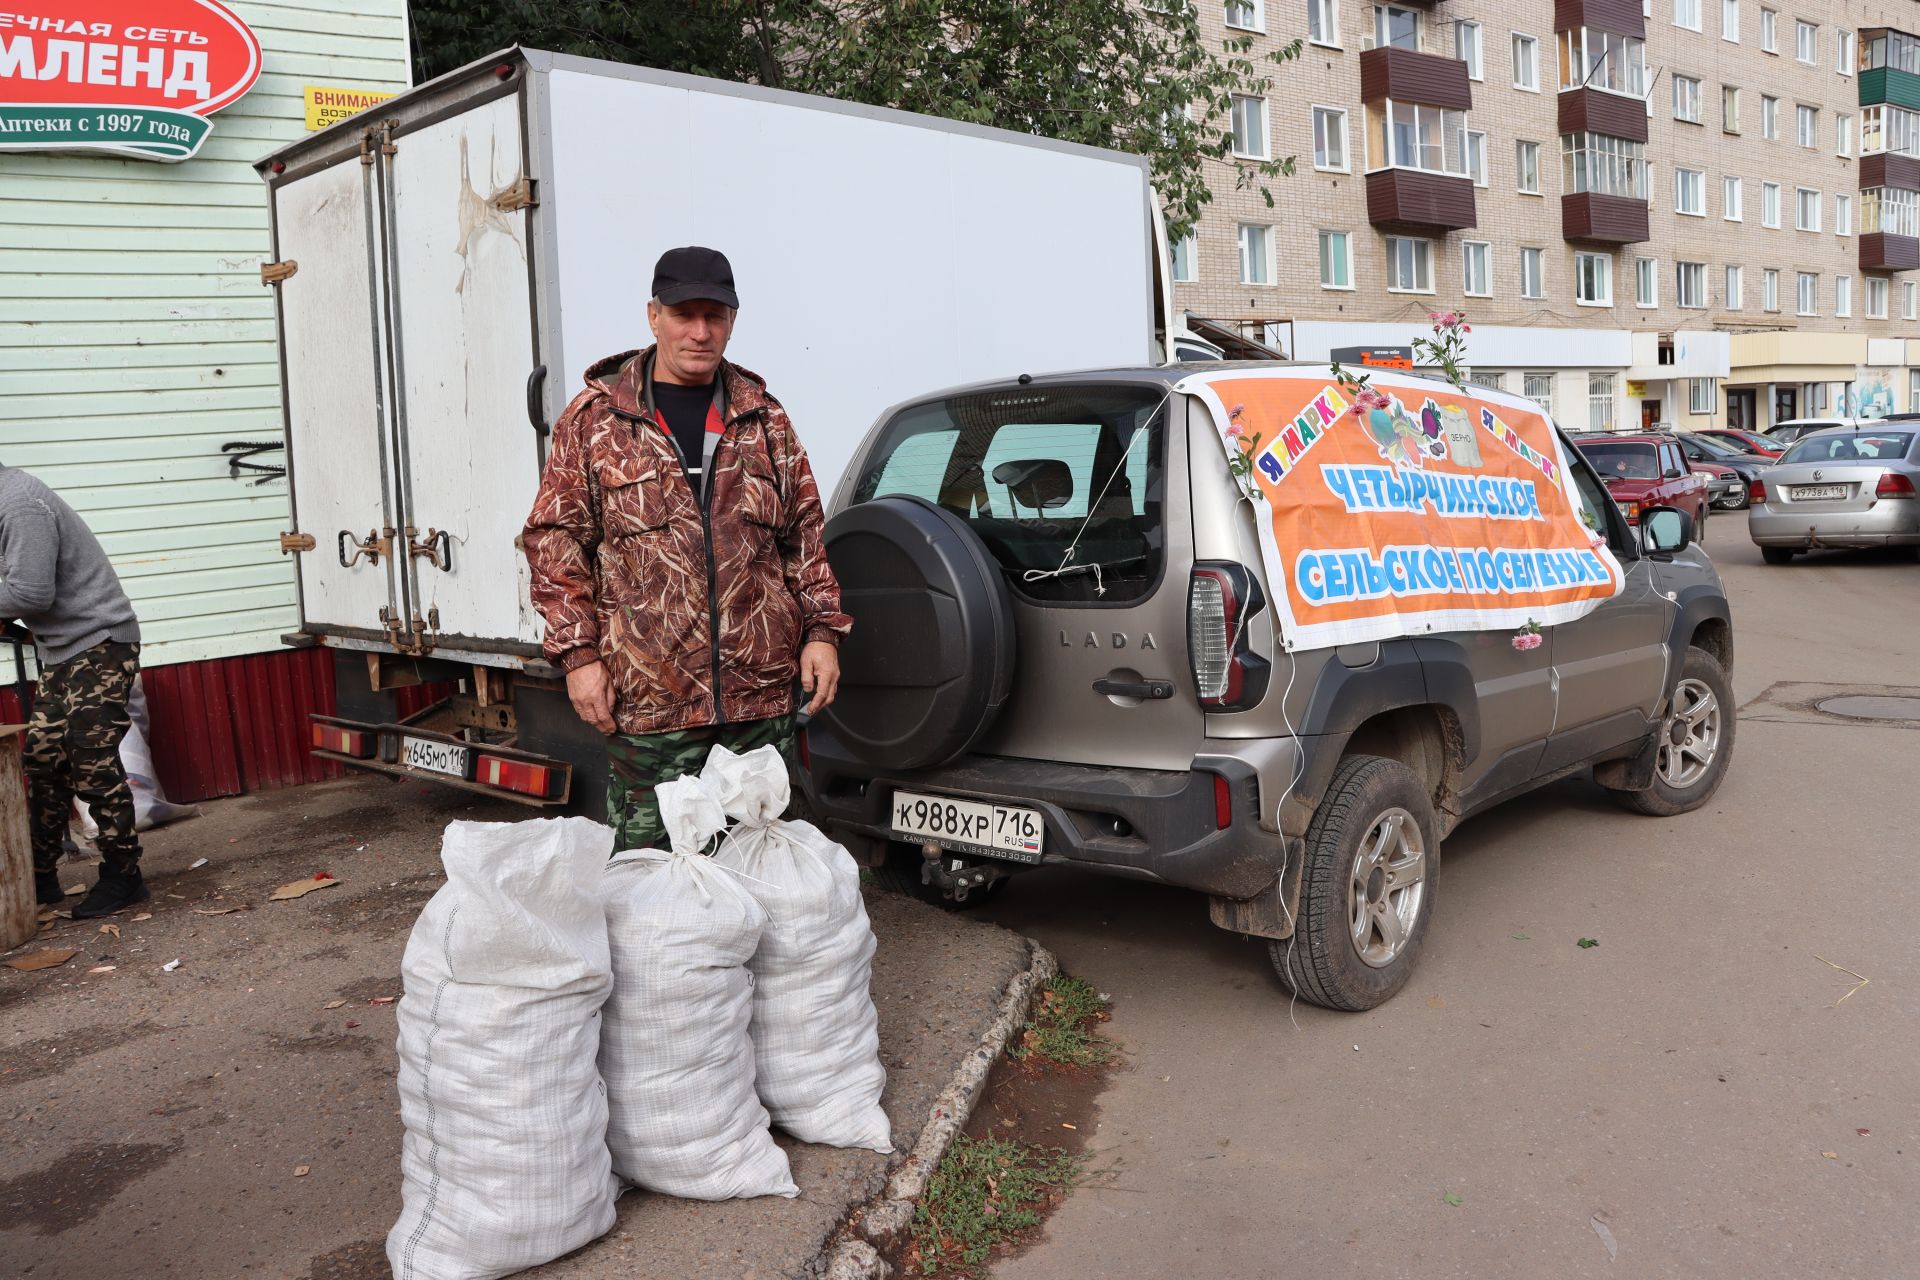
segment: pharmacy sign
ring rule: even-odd
[[[192,158],[213,130],[209,116],[241,98],[259,80],[262,58],[259,41],[244,23],[217,0],[0,0],[0,150],[90,150],[143,159],[177,161]]]

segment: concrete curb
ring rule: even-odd
[[[891,1172],[882,1193],[854,1213],[852,1237],[830,1247],[824,1274],[828,1280],[884,1280],[891,1270],[878,1252],[898,1239],[912,1224],[916,1201],[923,1195],[928,1180],[969,1118],[992,1065],[1012,1037],[1029,1019],[1032,1003],[1041,988],[1059,972],[1055,956],[1029,939],[1029,966],[1008,982],[996,1012],[974,1048],[964,1057],[931,1108],[928,1121],[909,1155]]]

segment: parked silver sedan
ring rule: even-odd
[[[1920,424],[1901,423],[1898,427],[1860,426],[1814,432],[1798,440],[1779,461],[1750,486],[1749,533],[1769,564],[1784,564],[1799,552],[1820,548],[1906,546],[1920,552]]]

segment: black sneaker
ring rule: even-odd
[[[42,907],[59,905],[64,901],[65,893],[58,871],[35,871],[35,883],[37,904]]]
[[[74,919],[88,919],[110,915],[131,905],[148,899],[150,895],[138,866],[129,871],[117,872],[102,865],[100,879],[73,910]]]

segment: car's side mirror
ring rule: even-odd
[[[1654,506],[1642,512],[1640,522],[1644,547],[1649,557],[1669,557],[1685,548],[1694,538],[1693,520],[1689,514],[1668,506]]]
[[[1669,468],[1664,474],[1664,478],[1669,479],[1679,479],[1685,474],[1681,470]]]

